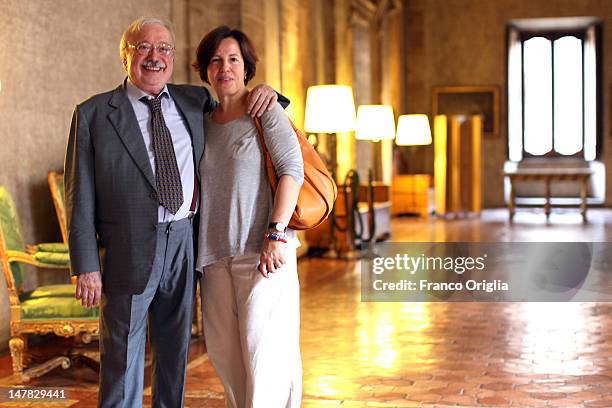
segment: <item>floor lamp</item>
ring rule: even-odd
[[[428,145],[432,143],[431,131],[427,115],[423,114],[412,114],[408,115],[401,115],[398,120],[396,141],[396,145],[401,146],[407,146]]]
[[[311,134],[318,134],[323,133],[328,134],[327,146],[328,158],[328,163],[335,181],[338,182],[337,168],[336,133],[353,131],[355,127],[356,117],[352,87],[344,85],[317,85],[309,87],[307,91],[305,115],[305,131]],[[330,251],[327,255],[337,257],[337,244],[335,236],[336,225],[335,206],[330,216]],[[317,136],[314,141],[318,151],[319,140]]]
[[[399,146],[420,146],[432,144],[432,136],[429,121],[427,115],[423,114],[412,114],[410,115],[401,115],[398,120],[397,133],[395,143]],[[425,212],[429,214],[429,198],[426,197]],[[437,157],[434,157],[434,168],[439,165],[439,161]],[[409,187],[411,191],[415,191],[416,187]],[[427,193],[428,195],[430,185],[428,183],[427,188]],[[393,186],[399,189],[398,185]],[[401,183],[398,178],[397,183]],[[415,209],[413,206],[412,208],[413,212]]]
[[[420,146],[432,144],[432,135],[430,126],[428,116],[424,114],[407,114],[405,115],[401,115],[398,119],[397,132],[395,142],[396,145],[401,146]],[[436,165],[436,160],[434,157],[434,168]]]
[[[362,243],[368,243],[371,247],[376,240],[375,235],[376,226],[375,221],[373,185],[372,187],[373,175],[372,166],[378,167],[378,163],[380,163],[380,149],[377,149],[381,140],[391,140],[395,138],[395,121],[393,112],[393,108],[389,105],[359,105],[357,113],[357,122],[355,136],[357,140],[371,141],[372,145],[372,165],[368,170],[368,196],[369,230],[369,238],[361,238]]]

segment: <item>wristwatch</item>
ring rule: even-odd
[[[280,222],[272,222],[268,224],[268,229],[272,229],[277,231],[280,232],[285,232],[287,227],[284,223]]]

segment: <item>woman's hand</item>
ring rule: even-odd
[[[286,245],[284,242],[267,239],[264,242],[264,247],[260,256],[260,263],[258,267],[259,272],[265,277],[267,278],[269,273],[274,273],[278,269],[279,269],[286,263],[285,256],[285,249]]]

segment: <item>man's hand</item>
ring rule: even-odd
[[[270,86],[263,84],[258,85],[250,91],[247,97],[247,113],[252,117],[260,117],[267,111],[271,110],[273,106],[277,103],[278,95]]]
[[[75,298],[80,299],[83,306],[88,308],[98,306],[101,297],[102,287],[101,275],[99,271],[94,272],[89,272],[78,275]]]

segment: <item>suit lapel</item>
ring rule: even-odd
[[[137,119],[131,104],[125,93],[125,85],[121,85],[114,91],[108,104],[115,108],[108,116],[109,121],[111,122],[125,147],[136,164],[145,177],[154,189],[156,188],[155,179],[141,131],[138,125]]]
[[[194,157],[196,169],[200,161],[204,148],[203,123],[203,113],[202,102],[181,92],[180,88],[171,84],[168,84],[168,88],[175,103],[184,118],[185,118],[192,141],[194,153]]]

